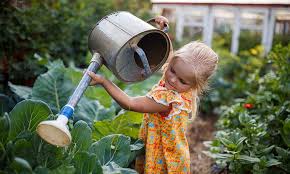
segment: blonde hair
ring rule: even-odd
[[[187,63],[192,65],[192,72],[194,75],[193,81],[194,87],[193,85],[192,107],[191,120],[192,120],[196,117],[197,113],[199,98],[198,96],[206,89],[208,85],[208,81],[210,78],[214,73],[217,67],[218,59],[218,55],[209,47],[205,44],[204,43],[195,41],[196,42],[191,42],[185,45],[171,55],[167,63],[164,65],[163,70],[165,72],[169,64],[172,60],[177,58],[182,60]]]

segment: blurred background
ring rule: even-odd
[[[83,159],[63,163],[68,158],[75,160],[74,147],[61,150],[46,144],[38,150],[28,143],[44,143],[38,138],[36,142],[29,135],[36,136],[35,127],[29,133],[20,131],[6,141],[10,124],[7,113],[18,119],[11,120],[11,128],[31,119],[29,114],[23,117],[16,115],[30,112],[30,103],[20,107],[14,107],[21,101],[28,99],[40,100],[46,103],[55,115],[66,102],[81,78],[83,69],[87,67],[91,58],[87,41],[91,29],[101,18],[115,11],[128,11],[145,21],[157,15],[163,15],[171,21],[169,35],[173,43],[174,51],[189,41],[199,40],[212,47],[219,54],[219,68],[210,83],[209,89],[200,96],[199,117],[189,127],[188,135],[190,147],[192,173],[226,173],[285,174],[290,173],[290,66],[290,0],[184,0],[180,1],[166,0],[1,0],[0,5],[0,143],[0,172],[16,173],[22,171],[29,166],[30,173],[57,172],[63,173],[67,169],[73,173],[82,170]],[[143,114],[123,111],[101,87],[89,87],[78,106],[72,124],[83,119],[90,127],[87,132],[91,132],[93,138],[88,145],[108,135],[115,134],[123,134],[136,141]],[[112,73],[103,66],[99,72],[114,82],[130,95],[144,95],[160,79],[160,72],[141,83],[126,84],[116,79]],[[135,159],[134,153],[126,162],[118,165],[125,168],[134,168],[128,163]],[[23,158],[22,165],[13,165],[12,155]],[[102,165],[104,173],[111,173],[106,163]],[[31,154],[38,155],[38,160],[30,158]],[[46,155],[46,145],[50,148],[50,155]],[[52,165],[46,165],[49,160]],[[136,143],[134,148],[139,150]],[[9,112],[14,108],[15,112]]]

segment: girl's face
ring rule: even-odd
[[[192,68],[193,68],[192,65],[185,62],[179,58],[174,58],[170,63],[165,73],[165,87],[170,90],[174,90],[180,93],[188,91],[189,89],[193,87],[193,80],[194,76]]]

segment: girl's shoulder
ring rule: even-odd
[[[165,82],[162,78],[157,84],[155,84],[149,93],[151,92],[160,93],[164,95],[168,95],[168,97],[173,98],[175,98],[179,100],[184,100],[186,102],[191,102],[192,100],[193,95],[193,91],[191,90],[190,90],[186,92],[180,93],[176,91],[172,90],[168,90],[165,86]]]
[[[169,106],[172,108],[170,114],[169,113],[170,118],[174,115],[178,114],[182,111],[189,113],[191,112],[192,96],[192,91],[188,91],[183,93],[177,93],[179,92],[172,90],[167,90],[169,89],[165,88],[164,81],[160,80],[158,84],[155,85],[152,89],[146,96],[154,100],[158,103],[168,106]]]

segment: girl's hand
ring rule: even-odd
[[[99,84],[103,85],[101,84],[103,84],[105,79],[104,78],[103,76],[96,74],[90,71],[87,71],[88,74],[92,79],[90,83],[91,86]]]
[[[159,26],[160,24],[161,29],[163,29],[166,23],[167,25],[169,22],[167,18],[163,16],[157,16],[155,17],[155,21]]]

